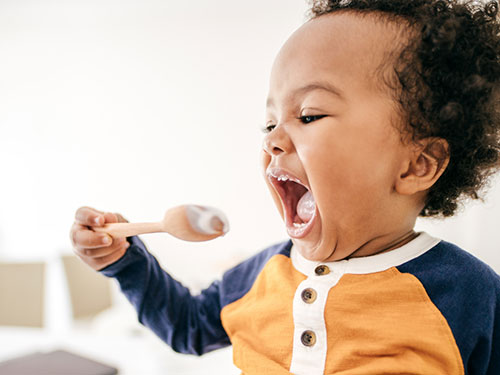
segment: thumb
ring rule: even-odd
[[[129,222],[120,214],[107,212],[103,214],[105,222],[106,223]]]

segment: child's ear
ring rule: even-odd
[[[435,183],[445,170],[449,162],[449,146],[447,140],[440,138],[430,137],[418,141],[414,147],[409,160],[407,159],[397,180],[395,188],[398,193],[405,195],[410,195],[427,190]]]

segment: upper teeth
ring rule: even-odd
[[[279,181],[287,181],[289,180],[297,183],[303,185],[298,179],[291,177],[287,175],[280,175],[276,177],[275,178]]]
[[[278,180],[279,181],[287,181],[289,180],[297,183],[303,185],[299,180],[287,174],[282,174],[279,172],[273,171],[271,170],[268,175]]]

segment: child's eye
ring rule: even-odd
[[[326,115],[310,115],[306,116],[301,116],[296,119],[299,119],[302,123],[307,124],[320,119],[324,117],[326,117]]]
[[[303,124],[308,124],[314,121],[316,121],[324,117],[326,117],[326,115],[309,115],[307,116],[301,116],[296,119],[299,119]],[[262,128],[263,133],[268,133],[272,131],[276,126],[275,124],[267,124],[266,126]]]
[[[276,126],[277,125],[271,124],[267,124],[266,126],[261,129],[263,133],[268,133],[272,131]]]

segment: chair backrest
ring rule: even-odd
[[[75,256],[71,255],[63,255],[62,259],[66,276],[68,288],[70,296],[73,319],[91,318],[112,305],[111,286],[110,280],[104,276],[93,270]]]
[[[19,326],[43,327],[44,317],[44,299],[45,263],[0,263],[0,325]]]

